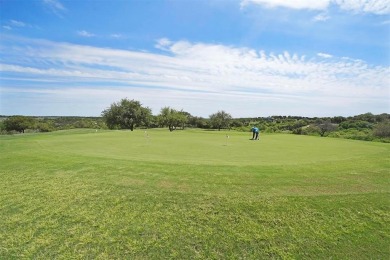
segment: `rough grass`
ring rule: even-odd
[[[208,258],[217,259],[238,258],[261,259],[267,258],[344,259],[387,259],[390,254],[390,177],[389,144],[373,143],[339,139],[286,135],[262,135],[260,141],[249,141],[250,133],[185,130],[171,133],[167,130],[110,131],[74,130],[43,134],[31,134],[0,137],[0,259],[41,258],[75,259],[115,259]]]

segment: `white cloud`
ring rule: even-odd
[[[43,0],[43,3],[49,6],[54,9],[59,10],[66,10],[66,9],[60,1],[56,0]]]
[[[334,3],[340,6],[341,9],[358,13],[372,13],[380,15],[389,14],[390,14],[390,1],[388,0],[333,0]]]
[[[383,21],[380,25],[389,25],[390,24],[390,20],[385,20],[387,21]]]
[[[241,3],[242,7],[247,5],[252,4],[264,5],[268,7],[283,7],[295,9],[305,9],[320,10],[324,10],[328,7],[330,0],[297,0],[293,1],[279,0],[243,0]]]
[[[63,13],[67,11],[67,10],[62,3],[58,0],[42,0],[43,4],[47,7],[48,7],[50,11],[57,15],[57,16],[62,17]]]
[[[5,25],[1,26],[5,29],[10,30],[17,28],[23,28],[27,27],[28,28],[32,28],[36,26],[33,26],[24,22],[16,20],[9,20],[9,21],[5,23]]]
[[[332,58],[333,56],[329,54],[325,53],[317,53],[317,55],[323,58]]]
[[[321,13],[317,15],[312,19],[317,22],[321,22],[326,21],[330,19],[330,16],[326,13]]]
[[[122,39],[126,38],[124,35],[120,34],[111,34],[110,37],[116,39]]]
[[[340,111],[348,104],[352,106],[364,101],[368,104],[387,104],[389,97],[389,81],[390,68],[381,66],[372,66],[361,60],[338,58],[326,53],[318,53],[316,57],[307,57],[286,51],[282,53],[267,53],[266,51],[215,44],[195,43],[184,41],[174,41],[164,38],[157,41],[156,47],[165,49],[166,54],[160,54],[95,47],[39,40],[19,39],[15,40],[20,47],[15,51],[10,44],[0,50],[16,57],[23,55],[23,64],[12,64],[12,60],[3,59],[0,69],[3,77],[10,74],[20,79],[53,80],[58,83],[41,83],[52,85],[63,86],[63,92],[71,91],[69,86],[80,85],[80,91],[72,89],[76,93],[87,89],[91,92],[104,93],[100,99],[114,101],[125,96],[137,99],[149,106],[156,108],[172,104],[195,114],[204,116],[221,109],[234,110],[237,116],[252,116],[251,111],[255,112],[258,106],[275,111],[293,111],[287,105],[302,110],[303,106],[311,108],[306,112],[318,116],[322,110],[313,109],[319,106]],[[84,99],[91,99],[90,94],[82,94]]]
[[[94,37],[95,35],[91,33],[84,30],[80,30],[82,31],[78,31],[77,33],[79,36],[86,37]]]
[[[165,50],[169,50],[166,48],[172,44],[172,43],[169,39],[165,38],[160,38],[162,39],[158,39],[156,45],[154,46],[158,49]]]
[[[25,27],[26,25],[25,23],[20,21],[14,20],[10,20],[9,24],[10,26],[21,27]]]
[[[278,0],[241,0],[241,6],[244,7],[253,4],[261,5],[272,8],[277,7],[282,7],[294,9],[324,10],[327,10],[331,4],[338,6],[341,10],[351,11],[355,13],[371,13],[379,15],[383,15],[390,14],[390,0],[298,0],[294,1]]]

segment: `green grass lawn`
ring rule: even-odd
[[[170,258],[245,259],[389,259],[390,253],[390,144],[282,134],[261,135],[260,141],[250,141],[250,133],[189,130],[173,132],[154,130],[116,131],[75,130],[49,133],[0,136],[0,259],[42,258],[75,259],[165,259]]]

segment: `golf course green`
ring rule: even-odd
[[[0,259],[204,259],[388,259],[390,252],[390,144],[287,134],[260,134],[260,141],[250,140],[251,133],[229,131],[179,130],[170,132],[166,129],[155,129],[128,131],[113,131],[89,129],[76,129],[57,132],[0,136]]]

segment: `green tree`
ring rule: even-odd
[[[4,129],[9,132],[12,131],[16,131],[22,133],[28,128],[33,128],[34,126],[35,121],[33,118],[24,116],[11,116],[4,120],[3,125],[4,123]]]
[[[168,126],[168,130],[172,131],[178,126],[182,127],[183,130],[185,125],[188,121],[188,119],[190,115],[189,113],[182,111],[184,110],[178,111],[176,110],[168,106],[169,107],[163,107],[161,110],[159,116],[158,114],[159,121],[162,126]]]
[[[357,120],[366,121],[371,123],[375,123],[376,121],[376,120],[375,116],[371,113],[366,113],[364,114],[358,115],[354,117]]]
[[[195,116],[191,116],[190,118],[189,116],[188,122],[191,127],[204,128],[209,128],[209,126],[207,120],[207,119],[200,117]]]
[[[175,110],[171,108],[168,106],[169,107],[165,107],[161,108],[160,113],[158,116],[159,120],[159,123],[163,126],[168,126],[169,131],[173,131],[174,127],[174,116]]]
[[[230,123],[232,119],[232,116],[228,113],[222,110],[209,116],[210,120],[210,122],[213,128],[217,128],[220,131],[221,128],[228,128],[230,127]]]
[[[151,109],[147,107],[143,107],[139,101],[134,100],[122,99],[121,101],[111,104],[110,108],[107,109],[102,112],[102,116],[105,121],[108,128],[113,129],[129,129],[133,131],[135,126],[143,126],[147,125],[151,116]]]

